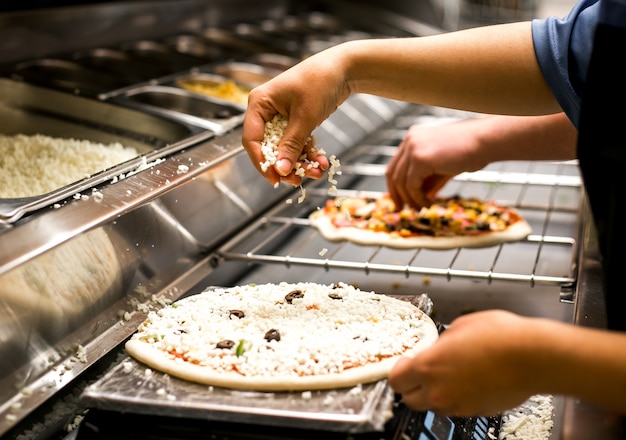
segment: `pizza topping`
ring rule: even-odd
[[[471,235],[504,230],[510,225],[521,219],[511,210],[497,205],[492,201],[484,202],[474,198],[464,199],[460,197],[443,198],[435,199],[430,206],[417,210],[407,208],[397,211],[395,205],[389,195],[377,198],[355,197],[336,198],[328,201],[323,209],[324,214],[332,217],[332,224],[336,227],[355,227],[377,232],[385,232],[405,237],[420,235],[435,236]]]
[[[372,197],[356,196],[337,197],[327,200],[323,207],[312,212],[309,216],[311,226],[315,227],[325,239],[332,241],[346,240],[361,245],[387,246],[392,248],[409,249],[421,248],[434,249],[473,248],[490,246],[525,239],[532,231],[531,226],[515,208],[497,204],[493,201],[483,201],[477,198],[443,197],[434,200],[431,205],[420,209],[413,209],[408,207],[398,210],[389,194],[381,194]]]
[[[285,300],[290,304],[292,303],[293,299],[299,298],[303,298],[304,296],[303,292],[299,290],[296,290],[292,291],[285,296]]]
[[[231,340],[221,340],[223,341],[219,341],[216,345],[216,348],[223,349],[230,349],[234,347],[235,346],[235,342]]]
[[[245,315],[243,311],[239,310],[230,310],[229,312],[229,316],[232,316],[240,319],[244,317],[245,317]]]
[[[252,347],[252,343],[243,339],[241,340],[240,340],[236,348],[235,353],[237,357],[241,356]]]
[[[274,329],[270,329],[266,333],[265,332],[264,339],[268,341],[280,341],[280,334],[278,330]]]

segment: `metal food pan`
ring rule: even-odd
[[[32,84],[60,89],[87,96],[95,96],[100,93],[122,87],[126,85],[122,79],[111,74],[90,69],[75,62],[67,60],[50,58],[46,58],[18,63],[10,75],[15,79],[19,79]]]
[[[251,62],[251,63],[260,65],[267,68],[283,71],[288,69],[296,64],[300,61],[300,58],[268,52],[264,52],[260,53],[254,54],[247,58],[247,61]]]
[[[281,20],[271,19],[267,19],[258,23],[259,29],[267,36],[278,39],[288,41],[296,41],[301,42],[309,32],[304,32],[291,28],[289,29],[284,27]]]
[[[289,55],[299,55],[301,48],[301,40],[295,35],[282,35],[275,32],[269,32],[258,23],[251,23],[243,22],[235,25],[234,29],[235,35],[243,39],[254,41],[263,46],[269,51]]]
[[[213,57],[208,58],[200,57],[186,53],[179,52],[172,46],[159,41],[147,40],[139,40],[126,43],[119,46],[119,50],[129,54],[133,58],[144,63],[150,63],[158,66],[168,73],[172,73],[188,69],[214,61]]]
[[[40,134],[53,137],[81,139],[105,144],[115,142],[138,149],[140,156],[51,192],[34,197],[15,199],[0,199],[0,223],[14,222],[27,213],[58,202],[68,197],[111,179],[120,174],[136,169],[148,160],[153,160],[177,150],[189,139],[209,137],[213,134],[199,127],[176,120],[117,106],[111,104],[21,82],[0,78],[0,117],[3,121],[0,133],[11,136],[20,134],[29,135]]]
[[[224,101],[219,101],[193,93],[178,87],[163,85],[146,85],[129,89],[112,100],[119,104],[147,112],[165,116],[169,118],[186,122],[211,131],[217,134],[221,134],[241,124],[245,110],[244,106]]]
[[[244,54],[249,55],[254,53],[267,51],[269,48],[263,43],[243,37],[237,34],[234,30],[210,27],[202,31],[201,36],[207,41],[216,44],[221,47],[226,55],[231,55],[228,57],[233,57]]]
[[[314,11],[307,14],[297,15],[290,15],[286,16],[281,19],[281,24],[283,28],[293,32],[299,32],[310,35],[312,33],[338,33],[349,27],[337,17],[318,11]]]
[[[189,55],[209,61],[217,61],[224,58],[227,55],[222,47],[201,37],[202,36],[187,34],[183,34],[165,38],[164,42],[167,46],[172,48],[177,52]]]
[[[130,85],[149,80],[170,73],[168,68],[164,68],[156,64],[139,60],[133,57],[129,54],[121,50],[109,48],[96,48],[74,53],[70,56],[74,61],[82,66],[105,73],[112,74],[121,79],[125,85]]]
[[[279,74],[282,70],[265,67],[255,63],[236,61],[229,61],[210,66],[209,71],[222,76],[227,77],[239,83],[253,87],[257,86],[266,82]]]

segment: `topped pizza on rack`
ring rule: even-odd
[[[457,196],[435,198],[430,205],[417,210],[409,207],[398,210],[394,202],[387,193],[375,197],[357,196],[338,197],[327,200],[324,206],[310,214],[309,218],[312,226],[316,227],[324,238],[331,241],[345,240],[364,245],[380,245],[396,248],[414,248],[447,249],[462,247],[486,247],[506,242],[522,240],[531,233],[531,228],[522,215],[514,207],[500,205],[494,201],[486,201],[476,198],[464,198]]]

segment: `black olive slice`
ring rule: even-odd
[[[229,317],[232,316],[233,316],[240,319],[244,317],[245,315],[243,311],[239,310],[229,310]]]
[[[234,347],[235,346],[235,342],[231,340],[221,340],[223,341],[219,341],[216,345],[216,348],[223,349],[230,349]]]
[[[276,329],[270,329],[265,333],[264,338],[264,339],[268,341],[268,342],[273,340],[278,341],[281,339],[279,331]]]
[[[288,303],[292,303],[292,300],[296,298],[303,298],[304,294],[302,291],[298,290],[294,290],[286,295],[285,298],[285,299]]]

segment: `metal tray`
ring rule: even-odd
[[[54,58],[46,58],[20,63],[15,67],[11,76],[15,79],[19,79],[32,84],[63,90],[86,96],[94,96],[100,93],[119,88],[128,85],[121,78],[108,72],[104,72],[81,65],[74,61]]]
[[[171,73],[171,69],[166,69],[161,66],[134,58],[128,53],[116,48],[94,48],[73,53],[70,58],[82,66],[114,75],[124,80],[124,86],[128,86],[139,83]]]
[[[105,375],[86,388],[80,398],[88,407],[114,411],[241,423],[357,433],[383,430],[386,422],[392,417],[395,395],[385,379],[352,387],[304,392],[265,392],[236,390],[203,385],[179,379],[152,369],[129,356],[111,367]],[[409,301],[429,316],[433,310],[433,302],[427,294],[419,294],[395,298]],[[438,324],[440,331],[444,328]]]
[[[144,85],[134,88],[128,89],[119,96],[112,98],[112,102],[122,106],[133,108],[147,113],[164,116],[173,120],[177,120],[198,126],[219,135],[231,130],[242,123],[246,106],[222,100],[196,94],[178,87],[163,85]]]
[[[236,81],[253,87],[264,83],[280,73],[281,69],[274,69],[248,62],[234,61],[220,63],[211,67],[211,71],[217,74],[222,75]]]
[[[99,380],[86,388],[80,399],[89,407],[98,409],[196,419],[206,419],[219,421],[350,432],[382,431],[385,423],[392,415],[394,395],[386,380],[355,387],[307,393],[297,392],[283,392],[277,393],[240,391],[207,386],[185,381],[151,369],[129,357],[113,367]]]

